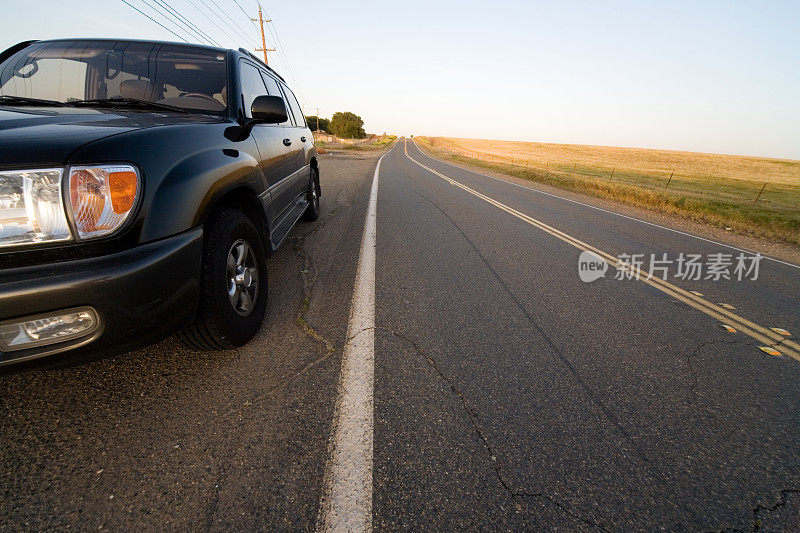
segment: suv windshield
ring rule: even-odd
[[[114,41],[75,41],[36,42],[12,55],[0,64],[0,95],[54,101],[68,104],[88,100],[98,101],[123,99],[151,102],[201,113],[223,114],[227,108],[226,91],[226,52],[173,44]]]

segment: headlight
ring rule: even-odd
[[[132,165],[98,165],[86,167],[69,167],[69,177],[65,181],[66,195],[62,195],[62,169],[0,171],[0,247],[72,240],[73,236],[68,223],[64,203],[65,196],[78,239],[89,239],[109,235],[121,227],[129,217],[141,192],[141,182],[138,171]]]
[[[61,191],[62,169],[44,169],[38,170],[0,171],[0,246],[9,246],[69,240],[71,236],[64,209]]]
[[[112,233],[124,224],[134,207],[141,189],[138,171],[130,165],[104,165],[88,167],[71,167],[68,182],[71,212],[78,235],[82,239],[98,237]]]

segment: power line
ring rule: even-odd
[[[278,57],[282,64],[287,74],[291,74],[290,69],[287,58],[285,52],[282,48],[282,45],[278,45],[278,40],[276,37],[276,33],[274,30],[274,23],[271,18],[267,15],[269,24],[273,25],[271,28],[268,24],[268,30],[270,33],[272,42],[275,43],[278,53]]]
[[[270,17],[269,21],[272,26],[271,30],[270,30],[274,37],[274,41],[279,49],[285,65],[289,73],[296,82],[296,78],[295,77],[287,56],[283,45],[279,37],[277,32],[277,28],[274,23]]]
[[[182,33],[186,32],[184,28],[175,22],[175,21],[169,12],[164,12],[161,6],[155,6],[148,0],[140,0],[149,7],[156,13],[164,19],[169,22],[176,27],[176,29]],[[190,40],[193,40],[191,33],[187,33]]]
[[[267,51],[277,51],[273,48],[267,48],[264,30],[264,21],[261,6],[259,6],[258,15],[258,20],[260,29],[260,33],[262,45],[262,48],[255,50],[258,51],[262,51],[264,55],[264,63],[268,65],[268,60]],[[252,22],[256,19],[251,19]],[[270,22],[269,20],[266,22]]]
[[[223,15],[235,25],[238,29],[242,31],[246,39],[247,31],[232,18],[228,15],[227,11],[222,9],[217,3],[216,0],[209,0]]]
[[[264,11],[269,23],[272,24],[272,27],[268,26],[268,29],[272,37],[272,40],[278,50],[279,57],[284,65],[288,74],[290,68],[288,64],[284,50],[282,49],[282,45],[279,45],[273,19]],[[260,11],[262,8],[261,4],[257,1],[258,7]]]
[[[252,18],[237,0],[233,0],[233,1],[244,15],[248,18],[255,30],[261,34],[262,40],[262,49],[256,49],[256,51],[263,51],[266,46],[263,27],[263,22],[271,23],[272,21],[267,14],[267,21]],[[278,51],[278,60],[282,63],[285,73],[290,74],[290,68],[283,52],[279,47],[277,50],[267,48],[268,51]],[[266,26],[271,35],[271,41],[276,44],[277,41],[274,30],[268,26]],[[257,1],[257,5],[259,10],[259,16],[261,16],[262,8],[261,4]],[[254,22],[258,20],[260,24],[261,28]],[[265,52],[265,62],[267,61]]]
[[[163,0],[153,0],[162,8],[166,10],[166,14],[174,24],[177,22],[176,26],[180,25],[182,29],[188,29],[188,33],[190,38],[194,39],[193,34],[197,36],[201,42],[210,44],[210,41],[199,32],[192,27],[191,24],[183,20],[181,15],[177,12],[168,4]]]
[[[243,14],[247,16],[256,31],[260,33],[262,37],[262,49],[256,50],[261,52],[266,45],[264,38],[263,22],[267,22],[273,26],[266,26],[271,36],[271,40],[275,45],[276,50],[270,51],[277,51],[279,60],[283,66],[284,71],[292,80],[293,85],[300,94],[302,100],[306,101],[305,96],[290,64],[279,36],[274,22],[266,11],[262,12],[268,19],[262,22],[260,19],[253,19],[241,5],[238,0],[232,0]],[[256,0],[260,18],[263,7],[258,0]],[[258,20],[261,26],[260,30],[254,22]],[[266,51],[265,53],[265,63],[266,61]]]
[[[201,40],[219,46],[223,46],[207,33],[172,6],[165,0],[152,0],[158,5],[153,5],[147,0],[140,0],[156,14],[176,27],[177,32],[163,24],[126,0],[121,1],[176,37],[185,42],[191,42],[179,33],[187,33],[192,40],[192,34],[197,35]],[[204,0],[198,0],[208,11],[203,10],[192,0],[187,1],[228,38],[237,41],[239,37],[244,38],[246,43],[250,41],[247,31],[220,7],[215,0],[209,0],[216,9],[216,11]],[[278,58],[283,67],[292,80],[303,101],[307,100],[289,61],[274,21],[266,13],[268,20],[268,30],[271,36],[271,40],[277,45]],[[243,14],[248,15],[238,0],[232,0]],[[220,26],[215,20],[215,18],[230,29],[236,37]],[[247,17],[253,27],[258,31],[257,27],[251,17]],[[218,15],[217,11],[226,17],[231,23]],[[259,9],[263,7],[257,2]]]
[[[279,52],[290,76],[292,78],[293,82],[303,101],[307,100],[301,86],[296,77],[285,52],[286,49],[283,44],[278,33],[277,27],[274,22],[274,19],[267,14],[267,16],[272,26],[272,32],[274,35],[274,41]]]
[[[217,46],[221,46],[220,44],[187,18],[184,16],[164,0],[153,0],[164,7],[171,13],[175,15],[182,24],[199,37],[203,41],[205,41],[209,44],[216,44]]]
[[[209,11],[211,13],[219,20],[229,28],[236,34],[241,38],[245,38],[245,41],[249,41],[250,37],[238,30],[229,23],[219,16],[206,2],[206,0],[199,0]],[[214,0],[210,0],[213,5],[219,10],[220,10],[219,6],[212,1]],[[238,41],[238,38],[233,40]]]
[[[234,42],[238,42],[238,38],[234,37],[224,29],[217,24],[213,19],[192,0],[188,0],[190,4],[216,27],[223,34]],[[203,5],[207,8],[213,17],[219,18],[203,0],[200,0]]]
[[[184,38],[162,24],[145,13],[131,4],[125,0],[120,0],[124,3],[138,12],[170,33],[174,35],[185,42],[190,42]]]
[[[253,20],[250,16],[239,3],[237,0],[233,0],[233,1],[251,23],[251,24],[258,32],[258,28]],[[260,8],[260,3],[259,6]]]

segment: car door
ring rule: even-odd
[[[294,121],[293,139],[298,143],[298,149],[297,153],[299,174],[299,178],[297,181],[298,189],[298,193],[300,201],[305,201],[305,197],[310,176],[309,154],[311,146],[313,146],[313,138],[310,131],[306,126],[306,122],[300,105],[297,99],[293,93],[285,84],[280,84],[284,94],[284,98],[293,115]]]
[[[289,121],[284,124],[285,130],[284,143],[288,143],[288,148],[291,154],[296,174],[301,172],[305,164],[305,141],[302,140],[303,135],[299,133],[297,126],[297,120],[291,107],[291,102],[288,96],[291,92],[286,89],[284,84],[276,79],[272,75],[262,72],[269,94],[282,97],[286,104]],[[295,197],[301,187],[304,192],[307,185],[307,176],[304,180],[301,175],[295,182]],[[305,122],[301,114],[300,120],[304,127]],[[304,195],[301,200],[304,200]]]
[[[296,157],[290,146],[283,143],[291,127],[289,121],[283,125],[259,124],[253,126],[251,134],[255,141],[259,152],[259,165],[268,181],[268,195],[266,209],[269,225],[273,232],[285,224],[284,220],[289,214],[295,202],[297,183],[297,168]],[[240,60],[240,78],[241,96],[245,115],[249,117],[253,100],[258,96],[269,94],[261,74],[261,70],[248,60]]]

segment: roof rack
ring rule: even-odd
[[[274,74],[282,81],[286,83],[285,79],[261,59],[254,54],[248,50],[242,47],[241,46],[238,50],[242,53],[247,55],[268,69]]]

